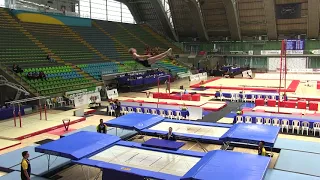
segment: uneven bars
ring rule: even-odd
[[[16,126],[16,119],[15,106],[13,106],[13,111],[14,123],[15,128]]]
[[[19,111],[18,112],[20,125],[20,129],[22,126],[22,122],[21,115],[20,104],[18,104]]]

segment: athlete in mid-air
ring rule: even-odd
[[[161,60],[167,57],[170,57],[172,52],[172,49],[170,48],[166,51],[157,55],[153,56],[148,54],[149,55],[141,55],[137,54],[137,50],[135,48],[131,48],[130,47],[129,52],[132,56],[134,60],[135,60],[141,64],[146,67],[151,67],[152,64],[159,60]]]

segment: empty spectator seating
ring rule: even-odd
[[[34,23],[21,23],[29,32],[43,44],[52,51],[55,55],[60,57],[62,60],[67,61],[71,63],[78,63],[97,62],[101,62],[105,60],[97,53],[91,50],[85,42],[71,30],[68,29],[68,27],[61,25],[44,24]]]
[[[115,41],[110,37],[106,34],[105,34],[100,30],[94,26],[90,27],[72,27],[72,29],[76,32],[89,43],[100,52],[112,60],[120,60],[120,61],[132,59],[130,54],[128,53],[128,49],[124,48],[120,43]]]
[[[25,69],[23,75],[22,73],[22,77],[28,84],[29,82],[30,86],[37,90],[38,93],[42,95],[48,95],[62,93],[69,91],[82,89],[91,88],[95,87],[96,85],[88,80],[85,79],[82,75],[77,73],[72,67],[68,66],[55,66],[55,67],[33,68]],[[46,78],[47,79],[28,79],[26,75],[30,72],[39,72],[41,71],[45,72]]]
[[[111,62],[100,63],[88,64],[82,64],[77,66],[82,69],[84,71],[92,76],[97,80],[101,80],[101,75],[104,74],[120,73],[124,72],[133,71],[137,70],[144,69],[144,67],[138,63],[137,63],[134,61],[124,61],[119,63]]]
[[[23,30],[12,16],[8,13],[6,9],[0,8],[0,63],[11,67],[14,64],[18,64],[21,68],[27,67],[38,66],[40,63],[43,67],[49,64],[45,59],[47,54],[43,51],[24,34],[23,35]]]
[[[171,73],[175,75],[182,72],[187,72],[188,70],[188,69],[184,67],[179,65],[173,61],[169,60],[163,60],[156,62],[156,66],[157,65],[162,68],[164,68],[168,70],[170,70]]]

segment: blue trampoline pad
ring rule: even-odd
[[[286,180],[319,180],[319,177],[312,176],[301,174],[295,173],[284,171],[277,170],[273,169],[268,169],[266,174],[264,180],[277,180],[281,179]]]
[[[49,155],[45,155],[41,156],[32,160],[30,160],[31,168],[31,174],[39,176],[43,175],[49,172],[53,171],[66,165],[72,162],[71,161],[71,160],[66,158],[50,155],[50,159],[49,163],[48,161]],[[21,166],[20,164],[18,165],[13,167],[12,170],[19,171],[21,171]],[[50,165],[48,170],[48,163]]]
[[[15,171],[12,172],[0,177],[0,180],[17,180],[21,179],[21,172]],[[31,176],[31,180],[49,180],[45,178],[32,175]]]
[[[45,144],[40,146],[36,147],[36,152],[41,152],[47,154],[56,155],[62,157],[69,158],[67,159],[77,160],[94,153],[100,150],[104,149],[109,146],[120,140],[120,138],[115,136],[93,132],[80,131],[76,133],[54,141]]]
[[[223,136],[221,136],[220,140],[227,142],[227,141],[232,142],[236,142],[254,144],[258,144],[260,140],[261,141],[264,141],[266,146],[271,146],[272,148],[277,138],[280,128],[275,126],[269,126],[265,125],[253,124],[239,123],[241,124],[236,124],[229,129]]]
[[[290,150],[306,152],[315,153],[320,154],[320,143],[318,142],[314,142],[297,140],[281,138],[278,138],[275,143],[274,148]]]
[[[35,152],[35,147],[39,146],[37,145],[31,145],[33,146],[29,146],[19,149],[9,152],[0,156],[0,168],[5,169],[9,169],[9,168],[21,163],[22,157],[22,152],[24,151],[28,151],[30,156],[29,158],[30,160],[43,155],[43,153],[41,153]]]
[[[287,150],[281,150],[279,157],[275,166],[274,169],[285,171],[287,171],[297,173],[314,176],[318,176],[318,179],[320,176],[320,168],[319,164],[320,160],[320,154],[311,153],[295,151]]]
[[[208,152],[202,159],[181,178],[181,180],[211,180],[215,179],[222,180],[262,180],[268,167],[270,161],[270,157],[261,156],[257,155],[235,152],[229,151],[217,150]]]
[[[162,116],[147,114],[134,113],[130,113],[130,114],[125,115],[112,120],[108,121],[105,123],[107,126],[116,127],[127,129],[131,129],[140,130],[147,128],[160,122],[164,119]]]

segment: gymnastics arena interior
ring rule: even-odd
[[[319,1],[311,0],[110,0],[59,0],[53,1],[31,0],[0,0],[0,180],[17,180],[27,175],[33,180],[194,180],[320,180],[320,126],[320,42],[319,37],[320,27]],[[30,174],[22,169],[22,153],[28,151]],[[266,150],[260,151],[262,141]]]

